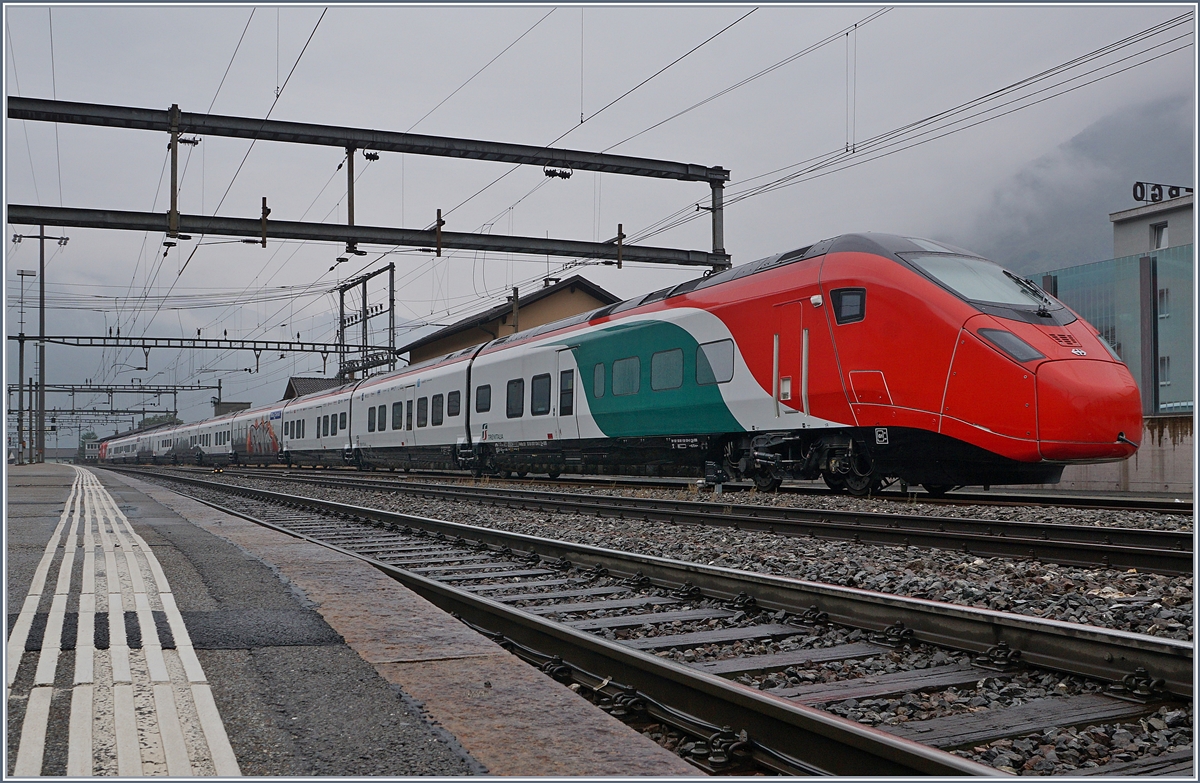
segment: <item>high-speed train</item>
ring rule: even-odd
[[[939,493],[956,486],[1056,482],[1067,464],[1120,460],[1134,454],[1143,429],[1139,391],[1127,367],[1091,325],[1030,281],[968,251],[920,238],[850,233],[345,386],[189,425],[126,436],[103,443],[101,461],[319,465],[473,470],[477,473],[534,472],[706,476],[713,480],[748,479],[769,490],[784,478],[823,479],[831,486],[864,495],[893,478]]]

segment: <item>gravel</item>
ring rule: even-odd
[[[1193,518],[1189,515],[1125,510],[1072,508],[1066,507],[973,505],[913,502],[875,498],[861,498],[843,494],[740,491],[718,496],[694,486],[682,489],[619,487],[597,487],[586,489],[548,482],[537,484],[488,481],[488,487],[563,492],[681,501],[716,501],[736,504],[839,511],[916,514],[933,517],[951,517],[1001,521],[1046,522],[1086,526],[1102,526],[1177,531],[1193,530]],[[461,484],[453,481],[420,479],[425,483]]]
[[[979,557],[954,551],[880,546],[812,538],[785,538],[764,532],[674,525],[664,522],[612,519],[572,513],[554,514],[457,501],[433,500],[375,490],[344,490],[308,485],[300,490],[291,482],[223,474],[223,480],[318,498],[346,501],[393,511],[637,553],[958,604],[1182,640],[1193,639],[1193,576],[1167,576],[1142,572],[1064,567],[1051,563]],[[820,502],[859,500],[830,496]],[[993,513],[1020,509],[986,507]]]

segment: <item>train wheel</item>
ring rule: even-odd
[[[882,482],[881,477],[873,471],[865,476],[860,476],[852,471],[843,477],[844,485],[847,492],[851,495],[861,497],[874,493],[878,491]]]
[[[769,473],[760,472],[755,474],[753,478],[754,484],[757,490],[763,492],[775,492],[781,486],[782,478],[774,476]]]
[[[954,488],[954,485],[922,484],[922,486],[929,495],[935,497],[944,497],[948,492]]]
[[[516,473],[516,477],[520,479],[524,479],[528,474],[528,472],[526,471],[520,471]]]
[[[552,480],[557,480],[560,476],[562,474],[558,471],[551,471],[547,473],[548,478]]]
[[[836,492],[842,492],[846,490],[846,486],[842,476],[826,471],[822,471],[822,477],[827,486],[832,490]]]

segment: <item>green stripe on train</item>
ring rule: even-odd
[[[672,323],[659,321],[641,321],[610,327],[587,333],[571,343],[591,413],[600,429],[609,437],[628,437],[744,431],[726,405],[716,384],[698,385],[696,381],[697,341],[684,329]],[[681,348],[683,362],[681,384],[678,388],[652,390],[652,368],[653,354]],[[636,356],[639,361],[637,392],[618,395],[613,393],[614,362]],[[595,366],[602,363],[605,367],[602,397],[596,395]]]

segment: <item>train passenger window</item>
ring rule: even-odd
[[[345,429],[347,425],[347,413],[343,412],[339,414],[339,423],[338,425],[340,429]]]
[[[428,397],[423,397],[418,399],[417,404],[417,427],[425,427],[428,423]]]
[[[696,378],[697,385],[708,385],[727,382],[732,379],[734,371],[734,354],[733,341],[728,339],[699,345],[697,349]]]
[[[533,376],[531,383],[531,414],[535,416],[548,414],[550,410],[551,378],[549,374]]]
[[[595,365],[593,375],[593,396],[597,398],[603,397],[605,392],[605,366],[602,362]]]
[[[476,412],[482,413],[490,411],[491,395],[491,390],[490,385],[482,385],[477,387],[476,392]]]
[[[559,415],[568,416],[573,414],[573,370],[568,370],[560,372],[560,392]]]
[[[830,294],[834,309],[835,320],[838,325],[842,325],[862,321],[865,316],[865,289],[861,288],[834,289]]]
[[[397,402],[392,404],[391,416],[393,429],[403,429],[403,402]]]
[[[411,431],[413,428],[413,401],[409,399],[406,403],[406,424],[405,429]]]
[[[329,436],[330,434],[329,422],[330,416],[326,415],[322,417],[322,436]],[[336,427],[336,420],[335,425]]]
[[[443,411],[444,395],[438,394],[432,396],[432,418],[431,422],[432,426],[437,426],[443,424]]]
[[[367,423],[367,432],[374,432],[376,428],[376,411],[374,407],[368,408]]]
[[[379,431],[387,431],[387,406],[382,404],[378,406],[378,414],[377,418],[378,428]]]
[[[506,414],[508,418],[517,418],[523,416],[524,402],[524,379],[515,379],[509,381],[507,385],[507,399]]]
[[[332,435],[336,435],[338,431],[338,414],[331,414],[330,433]]]
[[[683,353],[681,348],[653,353],[651,364],[651,387],[654,391],[678,388],[682,386],[683,376]]]
[[[461,406],[461,392],[457,390],[448,393],[446,397],[446,413],[447,417],[454,417],[459,415]]]
[[[614,396],[621,396],[635,394],[640,390],[640,357],[634,356],[614,361],[613,366],[612,392]]]

